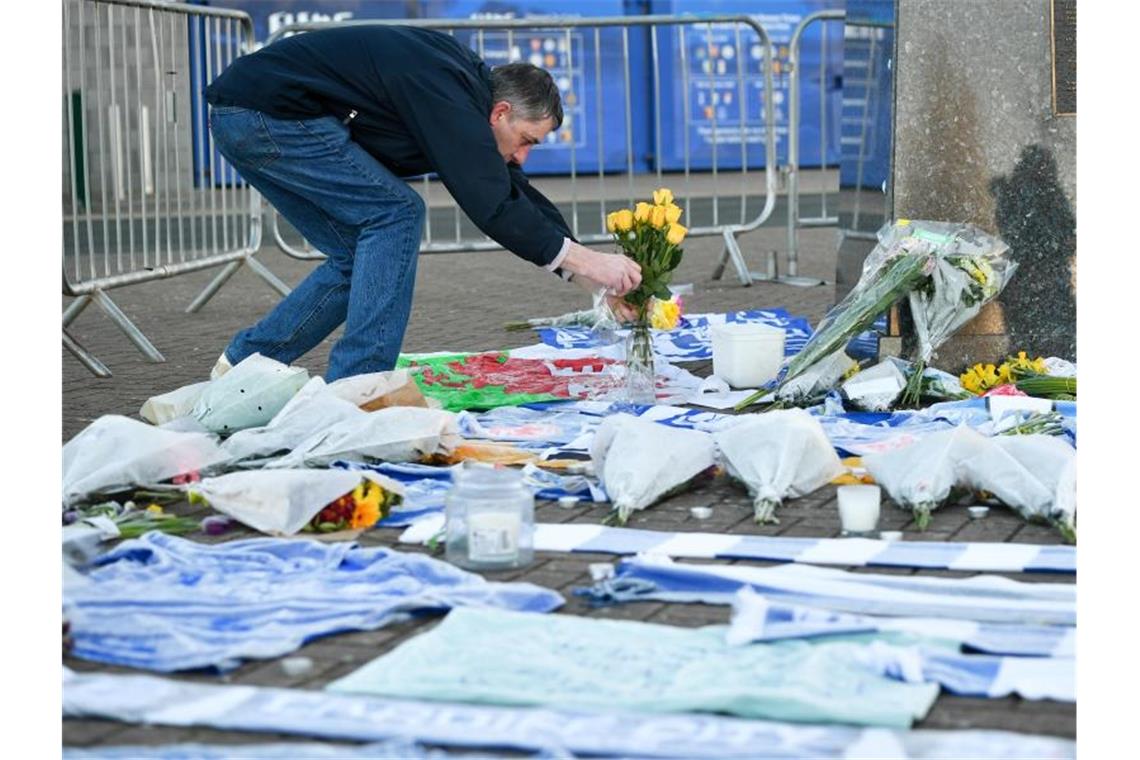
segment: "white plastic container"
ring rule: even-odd
[[[757,388],[776,378],[784,358],[785,330],[767,325],[748,323],[729,323],[711,327],[714,374],[735,388]]]
[[[843,535],[861,536],[871,534],[876,530],[880,515],[881,489],[876,485],[845,485],[837,488],[838,506]]]

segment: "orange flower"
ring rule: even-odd
[[[349,526],[353,529],[364,529],[372,527],[381,519],[383,491],[377,484],[366,480],[353,491],[354,506]]]

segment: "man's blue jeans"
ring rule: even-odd
[[[348,376],[392,369],[396,363],[409,316],[425,207],[419,195],[352,140],[348,128],[333,116],[294,121],[277,119],[250,109],[217,106],[211,110],[210,128],[219,151],[327,259],[257,324],[238,333],[224,352],[232,365],[256,352],[288,364],[305,354],[344,322],[344,334],[332,349],[325,379],[331,381]]]

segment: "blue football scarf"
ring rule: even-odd
[[[371,630],[409,618],[414,613],[443,611],[460,605],[499,606],[531,612],[547,612],[561,606],[563,598],[553,591],[525,583],[494,583],[422,554],[407,554],[384,548],[362,548],[351,542],[325,544],[314,540],[261,538],[207,545],[152,531],[137,539],[126,541],[98,559],[83,581],[66,586],[64,595],[77,658],[165,672],[206,667],[233,669],[244,659],[268,659],[292,652],[311,639],[345,630]]]
[[[502,748],[607,757],[699,758],[765,758],[769,760],[817,760],[824,757],[848,760],[990,757],[1016,757],[1055,760],[1075,759],[1075,741],[1006,731],[963,730],[893,730],[835,725],[802,725],[692,713],[657,715],[608,709],[597,711],[495,706],[401,700],[309,690],[211,684],[140,675],[77,673],[65,669],[62,706],[65,717],[102,719],[161,726],[201,726],[221,730],[285,734],[327,740],[377,742],[403,741],[464,748]]]

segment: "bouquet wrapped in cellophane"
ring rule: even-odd
[[[901,222],[886,224],[878,233],[879,242],[865,260],[860,278],[850,293],[828,312],[802,350],[785,361],[785,375],[773,393],[777,399],[782,398],[781,390],[821,362],[830,359],[854,337],[868,328],[893,304],[907,295],[932,268],[933,243],[908,233],[910,224]],[[768,395],[769,391],[761,390],[736,405],[737,410],[750,406]]]
[[[902,219],[885,224],[878,233],[878,243],[865,260],[860,278],[850,293],[828,312],[801,352],[787,360],[781,388],[835,353],[857,335],[870,327],[891,305],[909,297],[919,339],[919,358],[902,399],[904,404],[920,397],[926,361],[933,355],[934,350],[1000,292],[1017,266],[1006,255],[1008,246],[971,225]],[[768,391],[757,392],[736,406],[739,410],[763,398]]]
[[[912,235],[934,245],[931,270],[909,294],[908,298],[918,344],[915,371],[901,398],[902,406],[916,406],[920,398],[922,373],[938,348],[961,327],[978,315],[984,305],[994,299],[1006,285],[1018,264],[1008,257],[1008,245],[972,225],[930,221],[911,221],[906,225]]]

